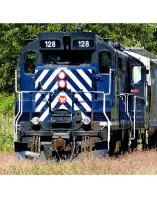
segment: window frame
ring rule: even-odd
[[[131,73],[132,75],[131,78],[132,76],[131,80],[132,84],[140,84],[142,80],[142,66],[140,65],[133,65],[132,68],[132,73]],[[138,76],[139,74],[140,76],[141,77],[137,78],[137,71],[135,71],[133,70],[137,68],[138,69],[140,69],[139,72]],[[135,76],[136,74],[136,78]]]
[[[30,75],[34,75],[35,74],[35,70],[37,63],[38,55],[36,51],[32,50],[29,50],[25,52],[24,61],[24,73]],[[30,71],[25,70],[27,69],[31,69],[29,68],[28,67],[26,68],[27,63],[28,65],[29,60],[28,62],[29,59],[32,60],[30,59],[32,58],[28,58],[28,54],[31,54],[29,53],[33,53],[35,58],[33,62],[32,63],[30,62],[29,64],[33,66],[34,64],[34,66],[35,67],[30,70],[34,70],[32,72]]]
[[[99,62],[98,60],[99,69],[99,73],[102,74],[108,74],[109,75],[110,74],[110,70],[112,66],[112,53],[110,51],[106,50],[101,50],[103,51],[100,51],[98,55],[98,58]],[[100,56],[104,56],[101,54],[106,53],[106,56],[108,52],[110,55],[110,59],[108,56],[109,62],[108,60],[109,65],[107,70],[107,66],[105,66],[106,62],[104,65],[101,64],[102,60],[103,57],[100,58]],[[101,72],[101,69],[103,69],[105,70]]]

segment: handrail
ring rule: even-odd
[[[23,93],[19,92],[18,101],[19,101],[18,105],[19,107],[17,115],[15,116],[14,123],[15,127],[14,136],[14,140],[17,140],[17,130],[18,122],[22,114],[21,112],[22,110],[22,102],[21,98],[22,100],[21,96],[22,98],[22,94]]]
[[[135,132],[136,126],[136,101],[137,99],[141,99],[141,100],[145,101],[145,98],[138,96],[134,96],[134,107],[133,112],[134,110],[134,114],[133,117],[134,115],[133,128],[133,137],[131,137],[131,140],[135,139],[135,134],[136,130]]]
[[[129,96],[133,96],[133,94],[131,93],[119,93],[121,94],[117,96],[124,96],[125,98],[125,105],[126,103],[125,108],[125,112],[126,112],[129,119],[132,124],[132,121],[131,116],[129,112],[128,99]]]
[[[17,79],[17,70],[15,70],[15,91],[17,94],[18,91],[18,89],[17,84],[18,86]]]
[[[76,91],[74,92],[73,93],[73,94],[82,93],[91,93],[91,94],[95,93],[99,94],[103,94],[103,113],[107,121],[108,131],[108,149],[109,151],[110,140],[110,136],[111,122],[108,117],[106,113],[106,104],[105,106],[106,100],[106,96],[110,94],[109,93],[105,93],[102,91]],[[23,104],[22,106],[23,98],[23,94],[26,93],[47,93],[51,94],[52,92],[52,94],[55,92],[47,91],[23,91],[19,92],[20,91],[16,92],[19,94],[19,111],[15,118],[15,125],[16,129],[15,134],[17,134],[17,132],[18,122],[23,112]],[[91,109],[91,112],[93,112],[93,109]],[[92,120],[93,122],[93,119]]]

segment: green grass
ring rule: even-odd
[[[0,151],[4,151],[11,152],[13,151],[13,116],[9,114],[7,115],[0,114]]]
[[[13,151],[13,125],[14,107],[14,94],[10,95],[3,93],[5,94],[0,94],[0,151],[11,152]]]
[[[9,115],[13,115],[14,113],[14,94],[10,95],[5,93],[1,94],[0,95],[0,114],[7,115],[5,114]]]

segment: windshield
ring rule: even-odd
[[[91,51],[44,51],[42,52],[43,58],[43,64],[46,65],[58,64],[77,65],[87,64],[91,64],[91,56],[93,52]]]

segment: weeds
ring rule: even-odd
[[[9,114],[7,115],[0,114],[0,151],[5,151],[9,152],[13,151],[13,119],[12,115]]]
[[[13,153],[5,153],[7,152],[0,153],[0,174],[15,175],[72,175],[134,175],[153,175],[157,174],[157,151],[151,150],[152,151],[140,152],[134,152],[130,154],[126,154],[117,158],[112,157],[108,158],[96,158],[92,156],[73,160],[69,162],[55,163],[51,161],[35,160],[16,160]]]

